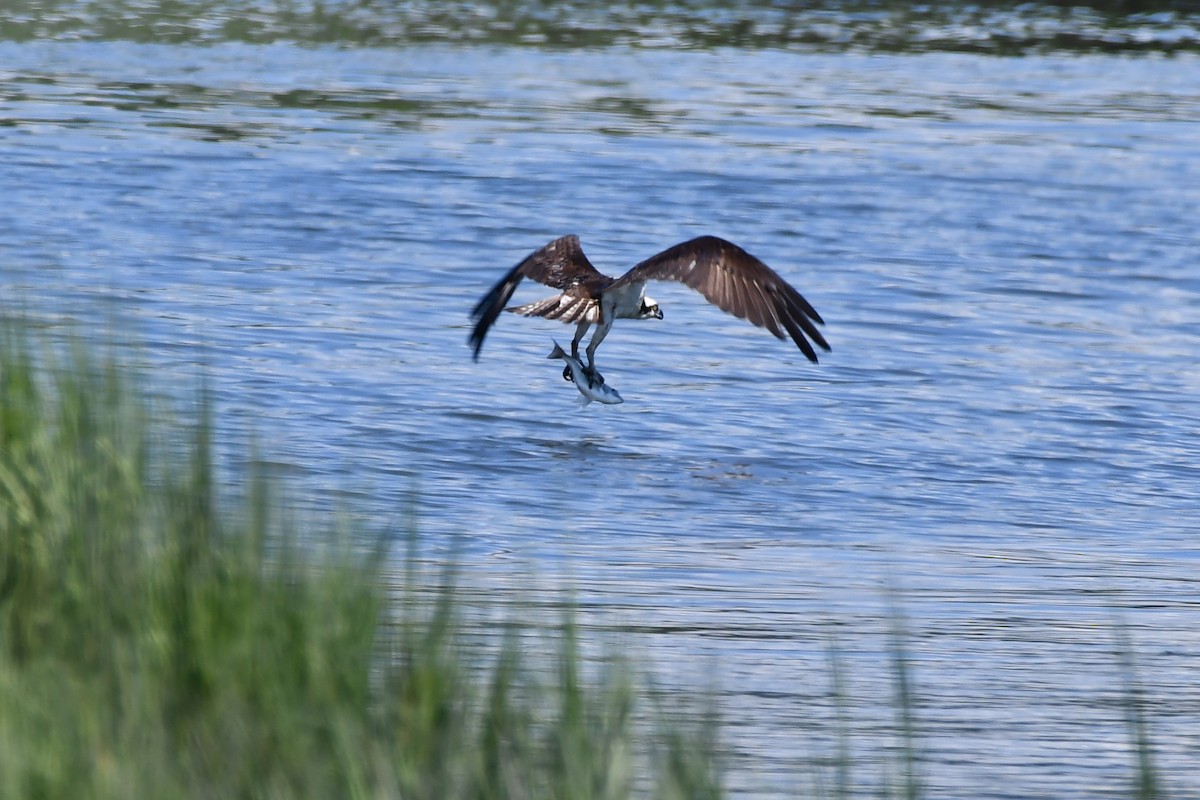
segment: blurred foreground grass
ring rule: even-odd
[[[253,476],[239,499],[217,501],[206,404],[182,422],[154,404],[139,377],[79,348],[45,358],[46,348],[9,328],[0,352],[0,798],[133,797],[620,798],[642,793],[667,798],[719,797],[713,724],[664,719],[621,659],[583,660],[569,615],[541,628],[509,619],[490,637],[468,624],[451,568],[430,576],[417,568],[417,555],[346,544],[356,539],[334,520],[299,531],[278,518],[269,480]],[[389,562],[404,575],[384,574]]]
[[[301,527],[283,519],[270,480],[250,475],[239,497],[218,501],[211,452],[211,420],[201,391],[182,421],[155,401],[139,375],[83,347],[55,348],[12,326],[0,328],[0,798],[234,797],[509,798],[601,799],[640,796],[684,800],[722,797],[717,724],[709,694],[652,693],[634,665],[612,654],[583,656],[569,610],[549,625],[532,625],[511,612],[498,624],[481,624],[473,593],[456,586],[453,564],[424,572],[412,536],[404,552],[392,553],[387,540],[366,544],[335,517]],[[902,616],[895,606],[892,647],[899,754],[885,765],[884,796],[924,797],[919,704],[912,682]],[[1133,764],[1128,796],[1146,799],[1164,796],[1127,631],[1116,624]],[[850,797],[879,760],[851,761],[845,714],[836,727],[837,755],[814,775],[817,796]],[[830,646],[834,700],[843,711],[847,703],[838,648]]]

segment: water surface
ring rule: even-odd
[[[1121,797],[1133,772],[1113,619],[1129,623],[1166,785],[1179,797],[1200,792],[1196,658],[1200,656],[1197,515],[1200,504],[1200,289],[1195,227],[1200,204],[1200,64],[1192,57],[897,55],[742,48],[526,48],[442,45],[365,48],[229,43],[208,46],[38,39],[0,44],[1,297],[55,328],[132,329],[142,358],[169,387],[208,375],[231,458],[251,427],[306,503],[326,507],[347,502],[371,524],[399,524],[411,510],[433,553],[458,536],[474,580],[517,595],[572,584],[589,626],[622,629],[669,685],[720,690],[732,788],[739,797],[789,796],[833,748],[829,648],[835,641],[843,658],[858,789],[867,792],[891,769],[893,600],[902,609],[915,687],[922,772],[930,797]],[[614,273],[674,242],[708,232],[738,241],[790,279],[823,314],[833,351],[812,367],[792,346],[710,307],[683,286],[652,286],[666,319],[619,324],[599,352],[606,377],[627,403],[582,409],[546,352],[571,329],[546,322],[503,318],[474,364],[465,343],[470,305],[512,264],[553,237],[575,231],[598,268]]]

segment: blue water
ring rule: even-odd
[[[857,789],[869,794],[894,768],[892,625],[898,607],[907,630],[923,781],[931,798],[1122,797],[1133,772],[1113,620],[1129,625],[1164,780],[1175,797],[1200,793],[1200,694],[1194,668],[1200,653],[1200,264],[1200,64],[1195,57],[868,55],[733,50],[556,50],[432,46],[389,49],[36,41],[0,44],[0,299],[59,330],[132,331],[136,355],[169,390],[207,375],[218,404],[223,453],[235,460],[248,430],[281,466],[300,504],[351,508],[369,524],[402,525],[412,511],[431,553],[460,537],[471,578],[498,595],[525,596],[571,585],[593,630],[616,628],[667,685],[720,691],[729,782],[737,797],[782,797],[807,788],[833,746],[830,646],[842,653]],[[813,367],[792,346],[715,309],[683,286],[652,285],[666,319],[619,324],[599,352],[605,376],[627,402],[583,409],[546,354],[569,327],[505,316],[474,364],[466,346],[469,307],[513,263],[554,237],[577,232],[594,264],[612,274],[677,241],[710,232],[739,242],[790,280],[821,312],[833,351]],[[523,285],[520,302],[547,293]]]

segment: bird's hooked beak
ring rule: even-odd
[[[660,307],[655,306],[653,310],[653,314],[656,319],[662,320],[664,317],[663,313]]]

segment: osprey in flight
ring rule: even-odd
[[[579,345],[592,324],[597,328],[586,348],[586,374],[602,383],[595,368],[595,352],[617,319],[663,319],[659,305],[644,294],[648,280],[675,280],[695,289],[718,308],[766,329],[783,341],[788,335],[811,362],[818,362],[813,343],[828,352],[830,347],[814,324],[824,321],[803,296],[763,262],[731,242],[710,235],[677,244],[637,264],[620,278],[607,277],[595,269],[584,254],[577,235],[565,235],[538,249],[512,268],[477,304],[471,314],[475,324],[468,340],[477,360],[487,333],[503,309],[526,316],[560,320],[577,326],[571,346],[571,357],[579,360]],[[552,297],[523,306],[505,307],[523,278],[529,278],[561,291]]]

